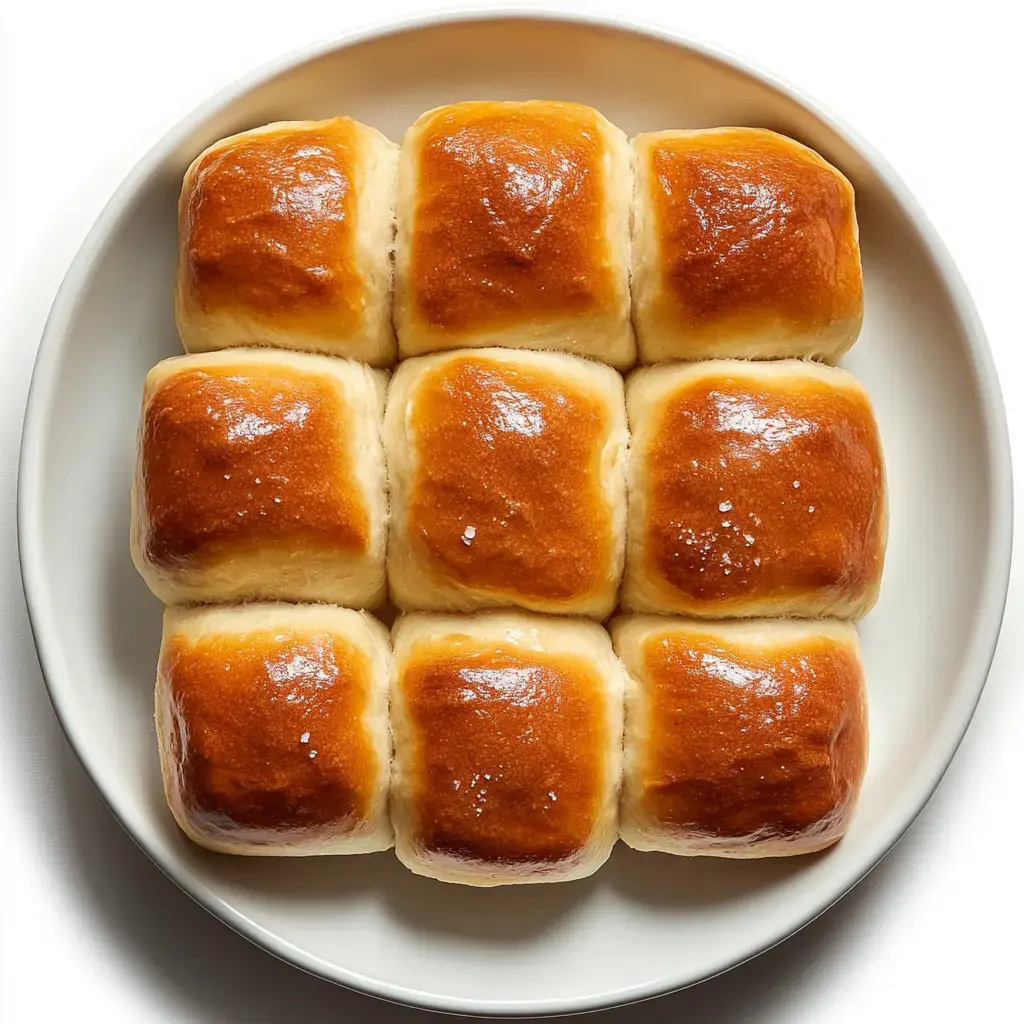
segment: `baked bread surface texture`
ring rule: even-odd
[[[605,617],[615,606],[624,557],[626,424],[622,380],[610,367],[562,354],[491,349],[436,354],[402,362],[390,389],[384,427],[392,498],[388,567],[392,600],[404,609],[453,611],[512,604],[544,612]]]
[[[853,188],[847,179],[814,151],[780,134],[756,128],[716,128],[707,130],[667,131],[639,135],[632,143],[636,172],[632,253],[632,314],[643,363],[726,358],[811,357],[834,363],[858,338],[863,314],[863,286]]]
[[[879,436],[869,400],[855,378],[843,370],[802,361],[752,362],[722,361],[639,370],[626,385],[631,432],[627,557],[622,603],[627,610],[718,618],[768,616],[860,618],[874,605],[880,584],[887,536],[885,472]]]
[[[244,349],[173,358],[160,363],[147,375],[138,441],[138,459],[132,499],[132,551],[135,564],[155,594],[167,604],[253,600],[325,601],[358,607],[374,607],[385,595],[386,489],[380,431],[386,383],[385,373],[351,361],[302,354]]]
[[[525,102],[469,102],[438,108],[422,115],[405,134],[398,170],[395,319],[402,357],[445,348],[493,346],[561,350],[598,359],[623,370],[634,364],[636,348],[629,316],[629,223],[632,186],[629,146],[623,133],[592,108],[570,103],[533,101]]]
[[[218,852],[271,856],[363,853],[387,849],[394,843],[387,806],[390,771],[387,677],[390,648],[386,629],[367,614],[334,607],[255,604],[246,606],[166,609],[157,683],[156,722],[166,798],[182,830],[198,844]]]
[[[487,612],[471,616],[405,615],[395,623],[391,694],[395,757],[392,780],[392,812],[398,857],[414,872],[447,881],[482,886],[516,883],[565,881],[592,874],[607,859],[617,835],[617,807],[621,767],[623,696],[622,672],[606,632],[596,624],[513,612]]]
[[[628,671],[624,785],[620,837],[633,848],[678,854],[746,858],[801,854],[819,850],[838,840],[846,830],[864,774],[868,751],[867,712],[857,636],[851,625],[834,621],[803,622],[770,620],[735,623],[715,623],[650,616],[628,616],[611,622],[615,649]]]
[[[397,349],[391,321],[392,254],[394,234],[394,194],[398,147],[374,129],[345,117],[321,121],[279,122],[226,138],[209,147],[192,164],[185,175],[179,206],[179,259],[176,298],[177,325],[186,351],[197,352],[248,345],[290,348],[348,357],[384,367],[394,362]]]

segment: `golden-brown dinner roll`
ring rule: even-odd
[[[625,454],[628,439],[621,377],[609,367],[563,354],[491,349],[434,354],[401,363],[390,388],[384,430],[392,497],[388,568],[392,600],[404,609],[452,611],[514,604],[539,611],[605,617],[614,607],[623,564],[625,521]]]
[[[291,348],[347,357],[386,367],[395,360],[396,345],[391,322],[391,256],[394,230],[394,192],[398,147],[375,130],[343,116],[324,121],[278,122],[217,141],[194,160],[185,176],[179,207],[179,258],[176,303],[178,329],[187,352],[255,345]]]
[[[513,612],[491,612],[468,616],[405,615],[395,624],[391,685],[392,724],[395,747],[391,803],[398,858],[415,873],[453,882],[482,886],[527,882],[565,881],[590,875],[606,860],[617,837],[617,806],[621,768],[623,677],[606,632],[596,624]]]
[[[755,128],[719,128],[706,130],[658,132],[640,135],[633,141],[636,175],[632,255],[633,318],[643,363],[728,357],[747,358],[814,357],[833,362],[855,342],[861,328],[863,293],[853,189],[848,180],[815,152],[785,136]]]
[[[769,616],[860,618],[874,605],[880,584],[887,532],[887,510],[883,456],[870,401],[856,380],[843,370],[803,361],[741,362],[721,361],[641,369],[627,383],[627,407],[633,437],[629,466],[629,513],[623,605],[629,610],[693,615],[702,617]]]
[[[322,605],[251,604],[246,606],[166,609],[156,691],[156,722],[166,798],[179,826],[196,843],[219,852],[256,855],[364,854],[394,845],[387,804],[391,747],[388,720],[388,637],[386,629],[366,613]]]
[[[146,376],[132,504],[132,550],[134,562],[154,593],[166,603],[230,602],[250,599],[330,602],[358,607],[378,605],[385,593],[386,490],[380,428],[387,374],[356,362],[304,354],[243,349],[165,359]]]
[[[395,317],[401,355],[409,356],[439,349],[490,346],[563,350],[625,368],[634,364],[636,348],[629,317],[629,220],[632,183],[629,148],[624,134],[591,108],[571,103],[533,101],[525,102],[467,102],[438,108],[422,115],[404,136],[398,170]]]
[[[613,620],[611,627],[616,652],[628,669],[624,784],[619,835],[633,848],[679,854],[747,858],[809,853],[830,845],[844,834],[864,775],[868,749],[867,712],[857,636],[851,625],[834,621],[802,622],[770,620],[726,624],[640,615]]]

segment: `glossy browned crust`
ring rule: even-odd
[[[329,381],[278,367],[236,365],[179,372],[160,383],[145,407],[141,445],[145,555],[152,564],[169,566],[186,561],[219,562],[237,551],[308,544],[352,554],[367,550],[370,540],[369,515],[351,472],[351,430],[336,387]]]
[[[846,598],[854,602],[872,587],[880,574],[884,555],[884,466],[877,429],[870,405],[862,393],[810,379],[764,387],[747,378],[702,378],[670,395],[660,412],[648,452],[647,569],[676,592],[699,604],[820,594],[823,607]]]
[[[756,326],[774,317],[796,329],[817,330],[843,318],[859,318],[863,299],[852,186],[836,170],[811,151],[771,132],[717,131],[663,140],[649,150],[650,176],[662,262],[662,302],[673,319],[687,329],[712,331],[716,325]]]
[[[606,148],[595,111],[572,103],[470,103],[438,111],[420,138],[415,216],[410,250],[409,299],[415,318],[453,335],[512,325],[536,317],[576,316],[606,310],[615,297],[603,220],[605,203],[602,164]]]
[[[735,643],[721,644],[711,637],[675,631],[649,637],[644,646],[645,689],[649,703],[649,727],[638,776],[642,813],[654,823],[693,836],[769,841],[836,837],[856,799],[867,758],[866,712],[860,663],[851,647],[821,638],[767,650]]]
[[[578,387],[543,370],[469,355],[447,362],[427,374],[416,390],[412,423],[418,465],[410,492],[408,529],[436,573],[470,587],[508,593],[535,600],[566,600],[582,598],[597,589],[608,571],[611,512],[601,491],[600,451],[609,429],[603,404]]]
[[[571,857],[586,846],[599,812],[604,780],[608,726],[600,680],[585,659],[567,655],[545,655],[494,645],[452,653],[446,644],[418,650],[403,671],[402,684],[414,748],[409,760],[415,783],[411,800],[417,844],[426,850],[473,860],[497,863],[554,863]]]
[[[360,325],[365,298],[364,283],[357,265],[354,240],[359,151],[358,125],[346,118],[335,118],[312,127],[292,128],[245,134],[202,157],[180,206],[181,270],[187,300],[202,311],[240,313],[281,329],[299,329],[310,335],[333,336],[349,333]]]
[[[305,635],[271,631],[239,637],[212,636],[195,643],[176,635],[164,647],[160,669],[164,705],[163,720],[170,736],[166,753],[173,765],[184,808],[194,824],[214,830],[246,829],[281,832],[358,823],[368,817],[379,770],[376,754],[362,724],[369,688],[369,668],[365,655],[340,637],[322,632]]]

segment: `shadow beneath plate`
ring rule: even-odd
[[[120,956],[190,1020],[216,1020],[221,1024],[272,1024],[293,1019],[298,1006],[305,1024],[326,1024],[348,1019],[373,1024],[409,1024],[452,1019],[444,1015],[411,1010],[364,997],[303,973],[270,956],[224,926],[185,895],[148,860],[109,814],[54,723],[46,744],[58,768],[57,800],[47,813],[66,826],[68,883],[82,893],[120,950]],[[854,949],[868,934],[874,907],[891,901],[901,862],[914,860],[914,833],[841,903],[788,941],[723,976],[636,1008],[621,1008],[596,1015],[610,1024],[673,1024],[682,1019],[713,1020],[718,1024],[785,1021],[791,989]],[[542,928],[553,912],[551,898],[561,890],[562,909],[588,893],[598,877],[564,885],[531,887],[550,891],[532,906],[528,890],[464,890],[412,876],[393,859],[391,867],[381,869],[390,854],[359,858],[325,858],[313,886],[285,879],[285,874],[251,861],[252,881],[277,896],[309,898],[326,883],[377,886],[386,879],[385,897],[411,926],[433,931],[439,928],[489,939],[479,922],[493,915],[507,915],[500,932],[506,936]],[[629,855],[622,857],[622,872],[635,867]]]
[[[30,644],[21,593],[10,595],[10,628],[23,638],[11,651],[24,650],[24,664],[3,681],[5,705],[19,724],[10,753],[27,764],[46,765],[45,771],[27,770],[25,790],[18,798],[32,809],[25,822],[51,862],[54,885],[71,893],[103,943],[114,945],[123,983],[151,990],[155,1005],[165,1005],[171,1018],[226,1024],[274,1024],[295,1019],[299,1007],[304,1024],[335,1024],[340,1020],[357,1020],[364,1024],[415,1024],[452,1019],[374,1000],[312,977],[270,956],[229,929],[186,896],[149,861],[112,817],[72,752],[52,712]],[[529,890],[547,890],[544,915],[552,914],[550,900],[562,889],[562,908],[587,895],[607,871],[607,882],[648,903],[665,904],[672,899],[700,900],[702,884],[721,886],[722,878],[708,879],[703,873],[721,871],[714,864],[678,874],[671,858],[620,849],[592,881],[477,893],[411,876],[388,854],[351,858],[330,858],[297,872],[294,863],[242,861],[235,881],[266,892],[269,898],[314,899],[328,887],[367,887],[384,893],[394,911],[425,932],[442,926],[468,934],[481,934],[474,921],[485,914],[508,914],[521,935],[543,926],[538,905],[529,903]],[[610,1024],[670,1024],[687,1019],[728,1024],[784,1022],[792,1018],[792,993],[868,940],[877,909],[891,904],[911,865],[921,857],[931,820],[940,820],[958,790],[953,777],[931,800],[923,819],[881,866],[839,904],[788,941],[723,976],[636,1008],[621,1008],[596,1015]],[[959,757],[950,770],[951,777],[964,768]]]

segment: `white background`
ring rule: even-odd
[[[32,647],[17,569],[14,498],[21,416],[38,337],[63,273],[106,198],[145,150],[211,92],[290,48],[425,6],[388,0],[356,4],[344,0],[219,3],[212,0],[47,3],[22,0],[0,14],[0,475],[0,781],[0,1016],[4,1021],[205,1022],[419,1022],[432,1016],[373,1002],[298,973],[246,943],[189,901],[146,860],[107,812],[70,751],[51,712]],[[969,735],[938,792],[901,844],[855,892],[795,938],[742,968],[688,992],[601,1017],[610,1022],[838,1022],[1019,1019],[1022,819],[1024,815],[1024,647],[1021,572],[1016,573],[996,663]],[[1002,378],[1016,454],[1024,452],[1024,362],[1019,311],[1024,283],[1024,152],[1021,145],[1022,56],[1006,0],[976,0],[945,16],[943,3],[708,0],[699,3],[624,0],[561,6],[635,16],[723,46],[779,73],[824,103],[883,152],[919,198],[955,257],[979,307]]]

